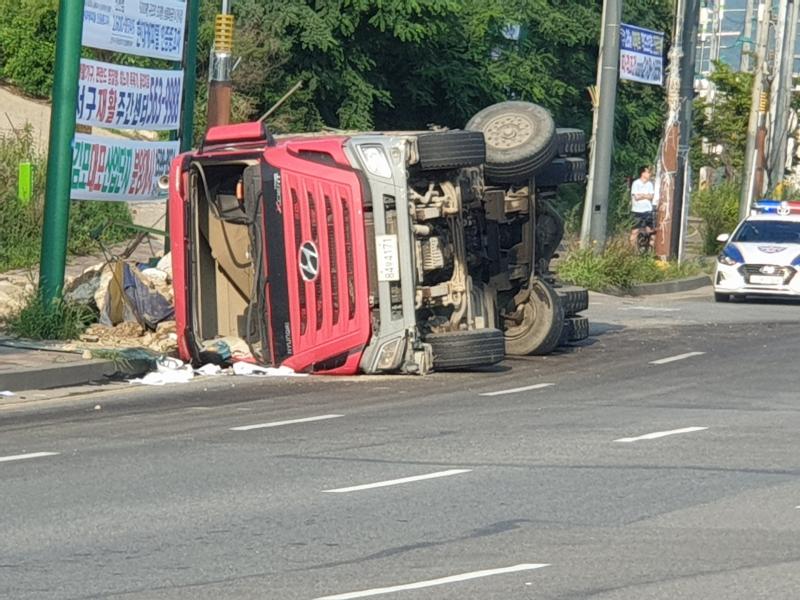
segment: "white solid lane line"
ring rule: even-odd
[[[650,440],[673,435],[693,432],[707,430],[709,427],[690,427],[673,430],[656,432],[636,437],[622,438],[614,440],[616,442],[629,443],[644,440]]]
[[[60,453],[54,452],[36,452],[38,453],[33,453],[14,455],[0,457],[0,462],[6,462],[29,459],[51,456],[55,456]]]
[[[454,469],[449,470],[404,478],[342,488],[323,490],[324,493],[344,493],[391,486],[431,479],[451,476],[471,472],[471,469]]]
[[[556,385],[553,383],[542,383],[538,384],[529,386],[498,391],[485,393],[481,393],[480,396],[497,396],[509,394],[513,394],[528,391],[542,389]]]
[[[312,417],[281,421],[272,422],[236,427],[230,428],[231,431],[247,431],[257,429],[277,427],[287,425],[320,421],[343,417],[345,415],[335,414],[329,414]]]
[[[670,363],[698,356],[704,355],[706,352],[690,352],[688,353],[682,354],[661,359],[649,362],[654,365],[661,365]]]
[[[477,571],[435,579],[394,586],[360,591],[316,598],[315,600],[348,600],[386,594],[403,591],[413,590],[465,581],[480,578],[511,573],[538,569],[549,566],[549,564],[520,564],[509,567]]]

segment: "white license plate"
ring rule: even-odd
[[[398,241],[396,235],[376,235],[376,258],[379,281],[400,281],[400,276]]]
[[[750,278],[750,284],[769,285],[781,285],[783,282],[783,276],[751,275]]]

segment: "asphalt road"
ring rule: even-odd
[[[165,389],[120,388],[30,410],[0,412],[0,599],[295,599],[384,597],[414,599],[794,599],[800,597],[800,400],[796,360],[800,330],[795,307],[771,306],[754,319],[752,306],[739,305],[741,321],[716,322],[717,307],[697,298],[658,304],[683,311],[705,302],[696,319],[668,321],[658,330],[639,323],[628,326],[606,305],[605,331],[587,344],[551,357],[509,361],[484,373],[435,375],[427,378],[372,377],[366,378],[218,379]]]

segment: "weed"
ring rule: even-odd
[[[601,254],[596,253],[591,249],[574,248],[558,266],[559,279],[597,291],[605,291],[613,289],[627,290],[637,284],[664,281],[692,276],[700,273],[700,268],[692,263],[663,262],[651,255],[641,255],[631,247],[627,239],[617,238],[608,243],[605,252]]]
[[[694,212],[703,219],[703,254],[708,255],[716,254],[720,249],[720,244],[715,240],[720,233],[732,233],[739,220],[739,204],[741,183],[735,182],[726,182],[714,187],[699,190],[693,195],[692,204]]]
[[[9,317],[5,325],[7,332],[14,336],[38,340],[67,340],[77,338],[96,317],[95,312],[89,307],[60,300],[46,303],[39,294],[29,296],[24,306],[20,310]]]

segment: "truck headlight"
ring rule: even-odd
[[[372,174],[383,178],[392,179],[392,170],[387,156],[382,146],[378,145],[360,145],[359,150],[367,170]]]

